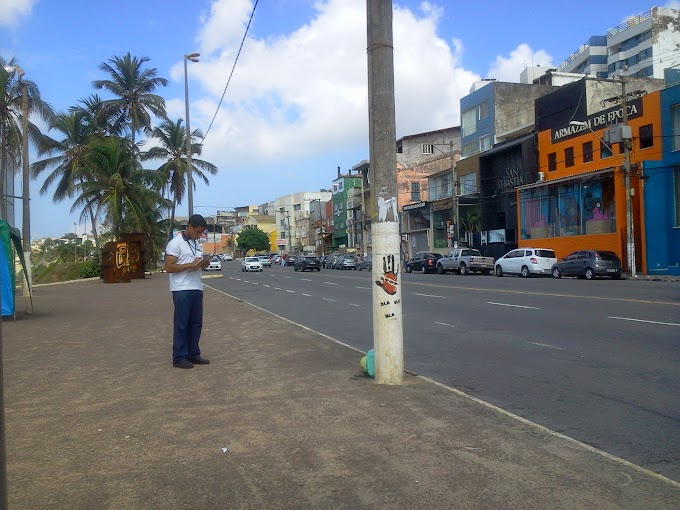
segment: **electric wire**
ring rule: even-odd
[[[246,28],[241,42],[233,65],[229,76],[220,100],[217,107],[214,115],[207,129],[205,134],[202,139],[202,143],[204,143],[213,124],[219,111],[232,77],[235,69],[251,24],[259,0],[255,0],[255,2]]]

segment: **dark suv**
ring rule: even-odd
[[[303,271],[307,270],[314,271],[314,270],[319,271],[321,270],[321,265],[318,257],[314,256],[304,256],[302,257],[298,257],[294,264],[294,271]]]

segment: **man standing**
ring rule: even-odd
[[[173,357],[173,366],[186,369],[193,368],[194,364],[209,364],[209,360],[202,358],[200,354],[199,343],[202,327],[203,303],[203,285],[201,279],[201,270],[209,265],[210,257],[204,257],[201,246],[198,241],[207,227],[206,220],[198,213],[189,218],[186,230],[172,239],[168,244],[165,251],[165,267],[169,276],[170,290],[173,296],[174,310]]]

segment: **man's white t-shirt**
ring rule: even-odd
[[[198,257],[202,257],[203,255],[201,244],[198,241],[186,238],[183,232],[173,238],[168,244],[166,248],[166,255],[177,257],[177,264],[184,264],[193,262]],[[170,291],[195,290],[202,290],[203,286],[201,279],[201,269],[193,271],[185,271],[174,273],[169,273]]]

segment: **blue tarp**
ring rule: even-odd
[[[15,309],[15,287],[14,264],[14,258],[12,254],[12,250],[10,238],[10,226],[5,222],[0,220],[0,288],[1,310],[2,316],[14,315]]]

